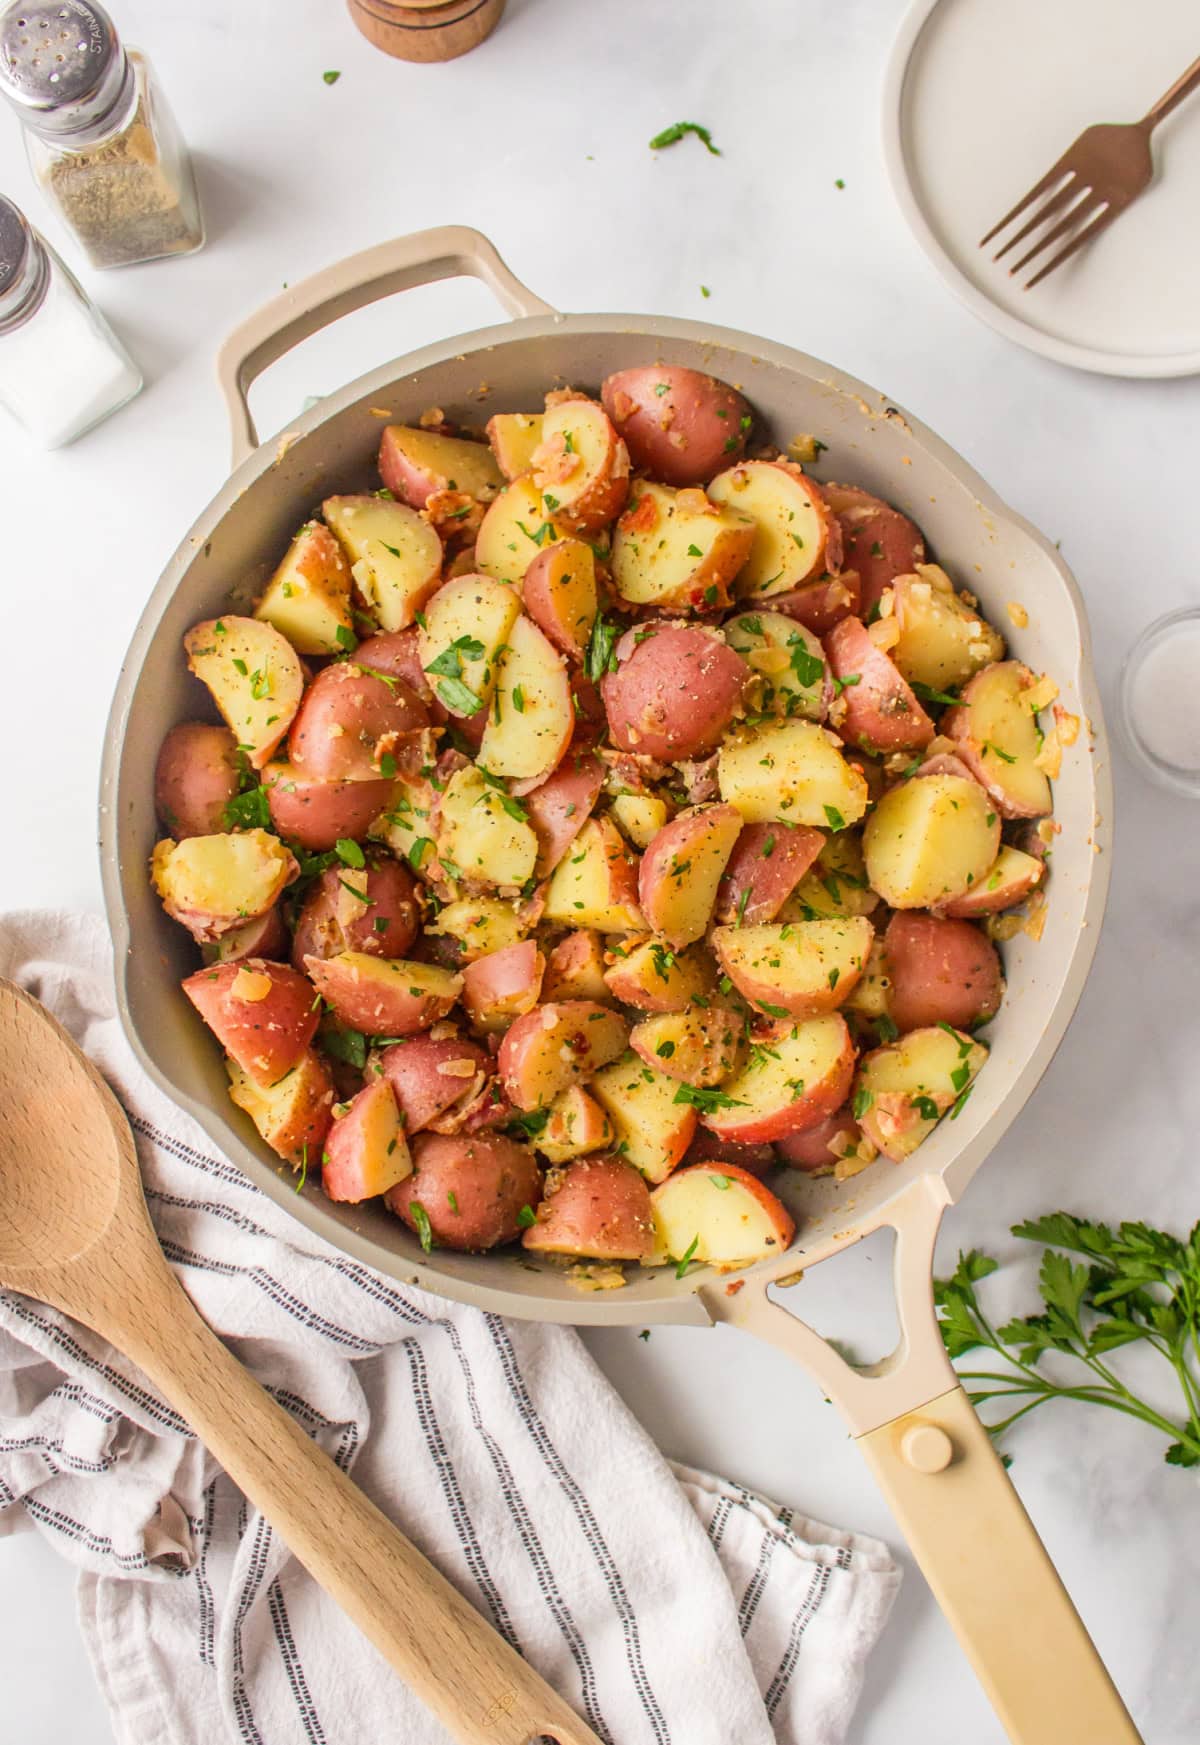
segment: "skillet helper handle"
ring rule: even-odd
[[[1142,1745],[1140,1737],[963,1388],[958,1385],[927,1404],[856,1438],[922,1571],[1014,1745]]]
[[[109,1305],[106,1321],[110,1334],[178,1409],[250,1502],[263,1513],[298,1559],[461,1745],[602,1745],[595,1734],[252,1377],[201,1318],[164,1262],[139,1273],[137,1301]]]
[[[258,446],[258,436],[248,404],[248,391],[259,375],[294,346],[343,316],[399,291],[453,277],[474,276],[490,288],[506,312],[513,318],[557,313],[514,276],[486,236],[466,226],[443,226],[396,238],[346,258],[289,287],[241,323],[229,336],[218,353],[218,376],[231,423],[233,467],[240,465]]]

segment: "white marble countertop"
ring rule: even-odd
[[[97,768],[111,686],[137,615],[173,545],[224,478],[228,445],[211,360],[229,326],[286,282],[390,234],[456,220],[485,230],[520,276],[557,307],[699,315],[794,344],[873,382],[934,427],[1061,547],[1088,595],[1106,699],[1124,651],[1147,620],[1196,597],[1196,382],[1129,383],[1075,374],[1014,349],[955,305],[904,229],[885,183],[878,144],[880,73],[899,9],[891,0],[814,4],[512,0],[502,30],[471,57],[439,68],[406,67],[374,53],[328,0],[249,5],[234,0],[122,0],[125,34],[151,52],[199,159],[211,244],[189,260],[83,277],[146,368],[147,392],[101,431],[53,457],[29,452],[8,424],[0,428],[5,596],[10,642],[0,701],[7,801],[0,906],[99,905],[94,819]],[[1095,969],[1074,1026],[1045,1081],[946,1226],[945,1253],[973,1242],[1011,1253],[1010,1223],[1056,1205],[1185,1228],[1199,1212],[1190,1136],[1200,1125],[1200,1078],[1195,1069],[1200,811],[1150,789],[1117,757],[1120,821],[1110,912]],[[1186,1745],[1200,1736],[1195,1640],[1200,1623],[1196,1480],[1162,1465],[1155,1435],[1112,1414],[1059,1404],[1013,1436],[1013,1477],[1151,1745]],[[657,1329],[648,1343],[629,1330],[588,1335],[595,1355],[666,1450],[737,1477],[813,1514],[899,1540],[834,1411],[784,1358],[731,1333]],[[0,1730],[16,1745],[58,1745],[110,1736],[74,1629],[70,1573],[32,1533],[0,1547]],[[852,1745],[997,1745],[1003,1735],[904,1551],[904,1591],[871,1669]],[[256,399],[263,430],[282,426],[304,399],[433,338],[495,319],[484,289],[463,283],[429,289],[355,317],[276,368]],[[830,1309],[817,1323],[854,1334],[886,1270],[868,1247],[811,1281]],[[0,183],[58,243],[65,241],[31,186],[13,124],[0,116]],[[708,123],[725,155],[711,158],[692,140],[657,159],[646,140],[681,115]],[[1029,1258],[1011,1289],[1029,1296]]]

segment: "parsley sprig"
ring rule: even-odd
[[[976,1284],[997,1270],[997,1260],[975,1249],[961,1255],[952,1277],[934,1282],[943,1339],[952,1360],[982,1349],[997,1353],[1006,1369],[959,1370],[964,1383],[984,1384],[969,1395],[974,1405],[997,1400],[1014,1402],[1014,1409],[987,1426],[995,1437],[1050,1399],[1072,1399],[1108,1407],[1142,1420],[1171,1439],[1164,1455],[1166,1463],[1187,1467],[1200,1465],[1200,1223],[1183,1239],[1137,1222],[1124,1222],[1115,1230],[1061,1211],[1012,1227],[1015,1237],[1045,1244],[1039,1277],[1044,1309],[994,1328],[979,1301]],[[1136,1343],[1157,1352],[1173,1369],[1182,1395],[1185,1416],[1178,1421],[1159,1411],[1129,1388],[1106,1358],[1118,1348]],[[1041,1365],[1049,1354],[1072,1360],[1080,1369],[1064,1373],[1060,1364],[1051,1375]]]

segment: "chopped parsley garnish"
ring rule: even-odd
[[[588,677],[595,683],[599,682],[607,671],[616,671],[615,645],[621,633],[619,627],[606,621],[603,613],[599,613],[592,628],[586,655],[585,668]]]
[[[823,808],[829,827],[835,831],[840,831],[846,828],[846,821],[839,809],[830,804],[826,803]]]
[[[693,1256],[698,1246],[698,1235],[694,1237],[675,1268],[675,1278],[680,1279],[686,1276]]]
[[[365,868],[365,857],[362,849],[358,843],[352,839],[338,839],[335,844],[335,852],[339,860],[346,866],[357,869]]]
[[[709,128],[691,121],[679,121],[664,128],[650,140],[649,145],[651,150],[660,150],[679,142],[688,134],[692,134],[700,139],[707,152],[713,155],[722,155],[719,148],[714,145]]]
[[[427,1253],[431,1252],[432,1246],[432,1228],[428,1214],[422,1203],[416,1200],[410,1200],[408,1208],[422,1248]]]
[[[692,1106],[702,1113],[711,1113],[721,1109],[746,1106],[744,1100],[731,1098],[726,1093],[712,1089],[702,1089],[682,1082],[677,1088],[673,1100],[675,1104]]]

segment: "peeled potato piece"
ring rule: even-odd
[[[299,658],[287,639],[271,625],[248,617],[226,616],[198,623],[183,637],[189,668],[207,687],[215,703],[254,768],[261,769],[289,729],[301,702],[304,682]]]
[[[1000,822],[994,803],[978,782],[951,775],[934,774],[905,781],[882,795],[862,833],[869,884],[895,909],[919,909],[940,905],[965,893],[987,877],[1000,846]]]
[[[213,940],[255,917],[266,914],[298,872],[297,862],[284,844],[263,829],[191,837],[179,842],[166,838],[155,845],[151,866],[152,880],[168,914],[185,926],[197,940]]]
[[[611,1120],[616,1136],[616,1151],[653,1183],[663,1181],[684,1157],[698,1120],[694,1106],[676,1100],[680,1082],[644,1063],[631,1050],[595,1076],[589,1090]]]
[[[854,1111],[865,1134],[885,1156],[900,1162],[920,1145],[944,1114],[965,1094],[987,1058],[987,1049],[967,1035],[939,1026],[913,1030],[893,1043],[863,1055],[855,1081]]]
[[[437,854],[447,875],[507,891],[518,891],[532,875],[538,852],[537,838],[530,824],[504,807],[504,788],[488,783],[479,769],[469,765],[455,772],[446,784],[440,800]]]
[[[680,1171],[651,1194],[655,1228],[655,1253],[649,1264],[677,1264],[685,1260],[725,1268],[737,1268],[785,1251],[795,1233],[795,1221],[779,1199],[756,1177],[735,1165],[702,1163]]]
[[[816,723],[798,720],[763,724],[726,737],[719,751],[718,774],[722,799],[732,803],[748,822],[780,821],[793,824],[841,829],[858,821],[867,810],[868,786],[860,770],[846,760],[836,740]]]
[[[614,584],[621,597],[632,604],[701,612],[725,608],[729,603],[731,585],[749,555],[757,531],[753,519],[736,509],[715,504],[699,490],[672,491],[668,486],[639,480],[629,507],[616,526],[611,563]]]
[[[301,528],[255,609],[255,617],[274,626],[299,654],[332,655],[354,647],[356,639],[351,608],[351,573],[341,547],[327,527],[314,521]]]
[[[533,621],[522,614],[512,623],[505,646],[496,659],[494,687],[478,759],[492,774],[528,782],[541,782],[555,770],[571,742],[575,721],[569,676],[563,658]]]
[[[443,550],[440,538],[428,521],[405,503],[369,495],[331,497],[323,505],[323,516],[348,554],[355,583],[384,631],[397,631],[412,623],[428,598],[440,585]]]
[[[742,511],[754,520],[757,530],[750,555],[738,576],[737,591],[742,598],[758,601],[791,590],[829,571],[837,572],[841,561],[841,535],[839,525],[815,482],[807,478],[799,467],[787,461],[745,461],[717,475],[708,486],[708,495],[716,502]]]
[[[745,998],[772,1017],[794,1016],[807,1017],[834,1010],[847,998],[863,971],[873,937],[872,923],[864,916],[747,927],[717,927],[711,939],[722,968]]]
[[[1005,648],[1003,638],[968,600],[955,592],[949,577],[936,565],[919,564],[915,574],[897,577],[892,585],[894,604],[893,614],[899,635],[889,652],[898,670],[910,683],[917,682],[942,692],[961,685],[983,666],[1004,659]]]

